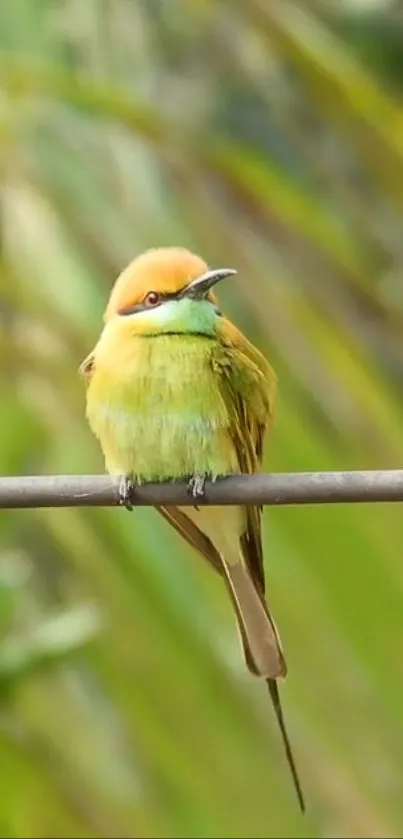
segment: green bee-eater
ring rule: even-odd
[[[203,480],[236,473],[253,473],[260,468],[264,439],[272,421],[277,381],[269,362],[221,312],[211,288],[219,281],[236,272],[230,269],[210,270],[203,260],[185,249],[174,247],[149,250],[133,261],[116,280],[104,317],[105,325],[98,343],[80,367],[87,383],[87,415],[90,426],[100,442],[108,472],[125,475],[130,483],[187,479],[195,496],[203,492]],[[267,681],[302,810],[303,798],[283,718],[276,679],[286,676],[286,665],[276,627],[266,604],[261,536],[261,509],[256,506],[158,507],[159,513],[218,571],[225,581],[235,610],[247,668],[255,675]]]

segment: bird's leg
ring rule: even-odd
[[[188,493],[195,499],[204,497],[205,491],[206,476],[194,475],[189,479],[188,484]],[[199,506],[194,505],[195,509],[199,511]]]
[[[133,509],[132,502],[133,495],[135,488],[135,484],[132,477],[129,475],[124,475],[120,481],[118,493],[119,493],[119,504],[125,507],[130,513]]]

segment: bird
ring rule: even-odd
[[[205,482],[233,474],[253,474],[261,468],[264,444],[273,425],[277,391],[277,375],[268,360],[222,312],[214,289],[218,283],[238,272],[232,268],[211,269],[201,257],[181,246],[153,247],[137,256],[119,275],[111,291],[99,340],[79,367],[86,389],[86,419],[102,450],[107,473],[122,476],[121,502],[130,509],[136,485],[147,482],[186,481],[194,504],[189,506],[157,506],[157,511],[210,565],[223,579],[233,606],[247,671],[267,683],[300,807],[305,810],[303,794],[284,720],[278,685],[288,672],[279,634],[266,599],[261,529],[261,506],[209,506],[196,503],[204,494]]]

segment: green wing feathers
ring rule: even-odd
[[[277,379],[273,369],[261,353],[228,321],[224,319],[221,346],[213,360],[213,364],[222,384],[222,391],[232,418],[231,433],[237,453],[241,472],[251,474],[259,470],[261,465],[265,438],[273,422],[277,387]],[[248,529],[243,540],[242,549],[252,577],[259,591],[263,594],[265,590],[263,558],[261,540],[261,508],[257,506],[247,506]]]
[[[266,435],[273,421],[277,386],[277,380],[273,370],[267,361],[229,321],[223,321],[222,343],[218,348],[212,362],[216,373],[220,378],[223,396],[227,404],[229,414],[232,419],[231,434],[238,457],[239,466],[242,473],[251,474],[260,469]],[[282,652],[277,630],[264,598],[265,590],[264,564],[261,537],[261,508],[257,506],[248,506],[246,511],[247,519],[247,528],[240,541],[240,551],[266,613],[278,648],[277,669],[278,675],[286,676],[286,665]],[[259,674],[247,641],[243,635],[246,662],[252,673]]]

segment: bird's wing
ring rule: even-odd
[[[208,538],[181,510],[176,507],[157,507],[156,509],[171,526],[187,541],[189,545],[199,552],[202,557],[217,571],[224,580],[236,614],[238,627],[242,640],[242,645],[244,652],[246,663],[250,672],[256,673],[256,666],[250,649],[248,637],[245,628],[237,599],[225,573],[224,574],[222,559],[212,543]]]
[[[218,377],[231,421],[230,431],[238,456],[240,470],[244,473],[253,473],[260,467],[265,435],[273,416],[276,382],[274,372],[264,357],[227,321],[228,326],[222,335],[222,340],[212,358],[214,372]],[[237,597],[224,570],[222,559],[211,541],[179,508],[160,508],[159,512],[191,546],[197,550],[224,579],[237,614],[247,665],[252,672],[257,672]],[[244,561],[262,602],[264,598],[264,572],[260,525],[261,510],[259,506],[247,507],[247,528],[241,539],[240,546]],[[285,664],[278,641],[279,659],[282,672],[285,673]],[[277,635],[271,616],[267,613],[273,632]]]
[[[242,473],[251,474],[259,470],[262,460],[265,437],[273,421],[277,383],[276,375],[269,363],[264,357],[233,324],[223,318],[220,333],[221,340],[219,348],[213,358],[214,369],[219,377],[223,396],[227,404],[231,420],[231,427],[230,431],[238,457],[239,466]],[[247,529],[242,539],[241,548],[253,580],[259,591],[263,594],[265,589],[264,572],[261,538],[261,508],[257,506],[247,506]]]
[[[162,506],[156,508],[159,512],[189,544],[203,556],[215,570],[222,574],[222,564],[218,553],[209,539],[181,510],[176,507],[171,507],[167,508]]]

